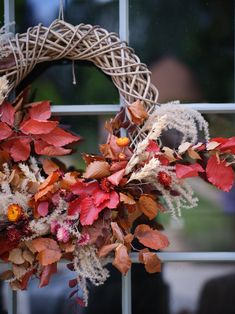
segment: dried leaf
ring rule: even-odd
[[[163,234],[157,230],[152,229],[150,226],[143,224],[141,224],[136,227],[134,235],[139,241],[141,243],[145,246],[152,249],[157,250],[162,249],[168,246],[169,244],[168,238]]]
[[[14,161],[16,162],[21,161],[25,161],[29,158],[30,154],[30,150],[31,150],[30,146],[30,142],[31,140],[27,138],[21,138],[23,139],[18,138],[20,139],[15,139],[10,150],[10,154]]]
[[[157,216],[158,212],[158,206],[155,200],[154,200],[149,196],[145,195],[141,195],[137,204],[140,211],[144,213],[151,221],[153,219]]]
[[[26,250],[23,251],[23,256],[24,260],[30,263],[30,265],[32,265],[35,259],[35,255],[30,251],[26,249]]]
[[[20,131],[24,133],[25,134],[42,135],[39,137],[41,137],[45,134],[51,133],[53,129],[54,130],[58,124],[58,121],[40,121],[32,119],[28,119],[30,120],[27,120],[21,124]],[[61,146],[63,146],[62,144]]]
[[[192,143],[186,142],[182,143],[178,148],[178,153],[180,154],[184,154],[192,145]]]
[[[14,276],[18,279],[22,278],[25,274],[27,269],[26,268],[25,266],[19,266],[15,264],[12,265],[12,270],[14,274]]]
[[[139,261],[145,265],[145,268],[148,273],[152,273],[161,272],[161,261],[156,254],[157,253],[151,252],[150,253],[148,249],[144,249],[139,252]]]
[[[38,259],[41,265],[46,266],[50,264],[52,264],[60,260],[62,255],[59,247],[56,241],[52,239],[48,238],[39,238],[34,240],[33,239],[32,243],[35,249],[39,252],[38,257]]]
[[[41,139],[49,144],[50,144],[57,147],[61,147],[77,141],[81,139],[79,136],[76,136],[70,133],[65,131],[62,129],[58,127],[56,127],[48,134],[44,134],[40,136]]]
[[[37,102],[30,104],[27,105],[32,107],[29,110],[29,114],[31,119],[38,120],[46,120],[50,118],[51,116],[50,102],[48,101],[39,101],[41,102]]]
[[[214,185],[218,188],[226,192],[230,191],[233,185],[234,181],[234,174],[233,169],[231,166],[227,166],[227,164],[225,160],[221,161],[222,160],[217,161],[216,155],[214,155],[209,158],[206,169],[206,173],[207,175],[208,181]]]
[[[119,185],[120,181],[122,180],[125,173],[125,169],[123,169],[119,170],[120,171],[114,173],[106,179],[110,180],[108,181],[110,182],[114,185],[116,186]]]
[[[100,250],[99,249],[98,257],[100,258],[105,257],[114,250],[121,244],[117,243],[113,243],[111,244],[110,244],[102,246]]]
[[[188,149],[188,154],[190,158],[195,159],[193,160],[201,159],[200,155],[194,150],[191,148]]]
[[[0,140],[3,140],[9,138],[13,133],[12,129],[5,123],[4,122],[0,122]]]
[[[35,151],[38,155],[53,156],[62,156],[67,155],[71,153],[71,149],[66,149],[61,147],[57,147],[53,145],[49,145],[49,144],[41,140],[34,140],[34,143]]]
[[[84,177],[88,179],[90,178],[94,179],[98,179],[109,176],[110,174],[110,167],[108,163],[104,161],[94,161],[88,165],[84,174]]]
[[[120,198],[120,202],[123,202],[124,204],[131,205],[135,205],[136,203],[136,201],[130,196],[123,193],[119,193]]]
[[[167,147],[163,147],[162,150],[163,150],[165,155],[170,162],[174,162],[176,159],[174,155],[174,151],[171,149]]]
[[[40,283],[39,288],[41,288],[48,285],[51,277],[53,274],[57,273],[57,263],[52,263],[54,264],[48,265],[44,267],[43,268],[40,278]]]
[[[11,279],[14,275],[12,271],[13,270],[8,270],[4,271],[4,272],[0,274],[0,280],[3,281]]]
[[[206,144],[206,148],[209,152],[209,150],[213,150],[219,146],[220,146],[221,143],[219,143],[215,141],[210,141],[210,142]]]
[[[121,229],[116,222],[111,222],[111,227],[113,234],[114,237],[122,243],[124,242],[124,235]]]
[[[148,114],[144,107],[143,102],[143,101],[138,100],[136,101],[127,107],[127,113],[129,113],[129,118],[134,124],[139,125],[143,123],[148,117]]]
[[[50,159],[44,159],[43,162],[43,164],[42,164],[44,172],[48,175],[49,175],[54,172],[58,170],[59,168],[59,166]]]
[[[52,173],[51,173],[44,182],[40,185],[39,190],[43,190],[44,189],[50,185],[51,185],[58,181],[59,177],[60,177],[60,173],[57,171]]]
[[[25,261],[22,254],[22,250],[20,248],[16,248],[12,250],[11,250],[9,254],[9,261],[17,265],[20,265],[24,263]]]
[[[15,110],[14,108],[9,102],[5,101],[0,107],[0,113],[1,121],[6,123],[10,126],[13,127],[14,123]]]
[[[125,245],[121,244],[116,248],[115,253],[115,257],[113,263],[112,263],[121,273],[125,275],[128,271],[130,268],[132,263],[130,258],[128,254],[128,251]]]
[[[176,165],[176,176],[181,179],[185,178],[194,177],[198,176],[198,172],[205,172],[205,170],[197,163],[189,165],[177,164]]]

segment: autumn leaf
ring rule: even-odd
[[[58,171],[51,173],[43,183],[39,186],[39,190],[43,190],[44,189],[48,186],[53,184],[58,181],[58,180],[60,176],[60,175],[59,171]]]
[[[87,167],[85,172],[83,176],[88,179],[90,178],[94,179],[98,179],[109,176],[110,174],[110,167],[108,163],[104,161],[95,161],[91,163],[87,166]]]
[[[0,107],[0,113],[1,121],[6,123],[10,126],[12,127],[14,124],[15,109],[14,108],[9,102],[5,101]]]
[[[38,155],[53,156],[62,156],[70,154],[72,150],[71,149],[67,149],[62,147],[57,147],[49,144],[41,140],[34,140],[34,144],[35,150]]]
[[[2,122],[0,122],[0,140],[3,140],[8,138],[12,135],[13,131],[12,130],[6,123]]]
[[[206,170],[207,177],[209,182],[216,186],[218,188],[226,192],[230,191],[233,185],[234,181],[234,174],[233,169],[231,166],[227,166],[226,161],[224,160],[222,161],[217,159],[216,155],[214,155],[209,158],[207,165]]]
[[[132,263],[130,258],[128,254],[128,251],[125,245],[121,244],[116,248],[115,253],[115,257],[112,264],[124,275],[127,273],[130,268]]]
[[[189,148],[187,152],[188,152],[189,157],[195,160],[200,159],[201,159],[201,157],[194,149],[190,148]]]
[[[20,265],[24,263],[25,261],[22,254],[22,250],[20,248],[16,248],[12,250],[11,250],[9,254],[9,258],[8,256],[9,261],[17,265]]]
[[[42,201],[44,202],[41,202],[38,204],[37,211],[40,216],[43,217],[47,216],[49,209],[49,203],[46,201]]]
[[[34,240],[33,239],[32,244],[38,253],[39,251],[38,258],[38,259],[40,263],[42,266],[46,266],[54,263],[60,260],[62,255],[59,247],[56,241],[52,239],[48,238],[38,238]]]
[[[143,102],[139,100],[136,101],[127,107],[127,112],[128,112],[130,116],[129,115],[130,121],[131,121],[135,124],[139,125],[143,123],[148,117],[148,114],[144,107]]]
[[[126,166],[128,162],[129,161],[125,161],[125,160],[123,161],[113,162],[110,168],[111,173],[112,172],[116,172],[125,168],[126,168]]]
[[[148,273],[152,273],[161,272],[161,261],[158,257],[156,253],[152,252],[148,252],[150,251],[148,249],[144,249],[139,252],[139,261],[145,265],[145,268]]]
[[[32,265],[35,259],[35,257],[33,253],[27,249],[25,250],[23,250],[23,256],[24,260],[30,263],[30,265]]]
[[[141,195],[137,204],[140,211],[144,213],[151,221],[153,219],[157,216],[158,212],[158,206],[155,200],[154,200],[149,196],[145,195]]]
[[[121,242],[122,244],[124,241],[124,235],[121,229],[116,222],[111,222],[111,227],[113,234],[114,238],[115,238]]]
[[[181,179],[184,178],[194,177],[198,176],[198,172],[205,172],[205,171],[201,166],[200,164],[196,163],[195,164],[187,165],[180,164],[176,164],[176,176]]]
[[[44,267],[43,268],[42,272],[40,276],[40,281],[39,288],[41,288],[48,285],[51,277],[53,274],[57,273],[57,263],[53,263],[53,264],[48,265]]]
[[[136,203],[136,201],[130,196],[123,193],[119,193],[120,198],[120,202],[123,202],[124,204],[131,205],[135,205]]]
[[[125,173],[125,169],[122,169],[118,171],[113,174],[107,178],[109,182],[110,182],[114,185],[116,186],[119,185],[119,184],[123,177]]]
[[[182,143],[178,148],[178,153],[180,154],[184,154],[192,145],[192,143],[186,142]]]
[[[49,175],[54,172],[58,170],[59,168],[59,166],[50,159],[44,159],[42,164],[44,172],[48,175]]]
[[[235,137],[231,137],[227,139],[223,139],[221,140],[222,144],[219,148],[221,151],[227,151],[232,153],[235,154]]]
[[[83,226],[87,225],[91,225],[95,222],[94,221],[98,219],[98,216],[101,211],[103,208],[100,209],[95,206],[93,201],[91,197],[90,198],[89,196],[82,199],[79,206],[80,206],[80,221]]]
[[[51,116],[50,102],[48,101],[39,101],[41,102],[36,102],[28,105],[31,105],[31,107],[29,110],[29,114],[31,119],[38,120],[48,120]]]
[[[31,134],[36,135],[41,135],[50,133],[55,129],[58,124],[58,121],[44,121],[42,120],[40,121],[32,119],[29,119],[22,123],[20,127],[20,131],[27,135]],[[41,139],[41,136],[40,137]]]
[[[20,139],[15,139],[12,146],[11,145],[10,154],[11,156],[15,162],[28,160],[30,153],[31,148],[30,147],[30,139],[26,138],[18,138]]]
[[[118,243],[114,243],[110,244],[102,246],[98,253],[98,257],[100,258],[105,257],[117,248],[120,244]]]
[[[61,147],[67,145],[76,141],[80,140],[80,136],[76,136],[70,133],[65,131],[62,129],[58,127],[57,127],[52,130],[53,131],[48,132],[48,134],[45,133],[40,136],[41,139],[49,144],[50,144],[57,147]],[[55,121],[51,121],[49,122],[53,122]]]
[[[149,248],[156,250],[162,249],[168,246],[169,244],[168,238],[163,234],[157,230],[152,229],[150,226],[143,224],[141,224],[136,227],[134,235],[138,239],[140,243]]]

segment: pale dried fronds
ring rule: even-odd
[[[166,129],[174,129],[178,131],[182,134],[182,143],[188,141],[194,144],[198,141],[198,135],[199,131],[204,132],[206,142],[209,141],[210,136],[209,135],[208,124],[203,117],[199,112],[192,109],[186,108],[182,105],[177,102],[172,102],[170,103],[164,104],[156,108],[150,116],[143,128],[145,130],[151,129],[151,127],[158,118],[162,116],[167,115],[166,124]]]
[[[155,158],[153,158],[141,168],[137,171],[132,173],[128,181],[129,182],[135,180],[141,181],[147,179],[147,178],[152,176],[157,170],[157,168],[160,164],[159,160]]]
[[[9,88],[8,80],[7,80],[6,76],[2,76],[1,78],[0,76],[0,105],[3,100],[4,100]],[[1,50],[1,46],[0,48]]]

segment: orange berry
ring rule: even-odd
[[[120,160],[125,160],[126,159],[126,155],[123,153],[119,153],[118,157],[119,157]]]
[[[128,146],[130,142],[129,138],[125,137],[121,137],[116,139],[116,143],[119,147],[123,147]]]
[[[22,215],[23,211],[22,207],[17,204],[12,204],[8,206],[7,215],[9,221],[13,222],[17,222],[20,218]]]

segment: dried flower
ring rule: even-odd
[[[8,220],[12,222],[17,222],[22,216],[23,211],[22,207],[17,204],[12,204],[8,206],[7,215]]]
[[[21,232],[14,227],[10,228],[7,231],[7,239],[11,242],[16,242],[20,240],[22,236]]]
[[[172,181],[172,179],[170,175],[163,171],[160,171],[157,176],[158,180],[160,183],[161,184],[165,187],[169,187],[171,185]]]
[[[63,226],[61,227],[59,227],[57,231],[57,240],[61,242],[64,242],[65,243],[69,241],[70,237],[68,229]]]

